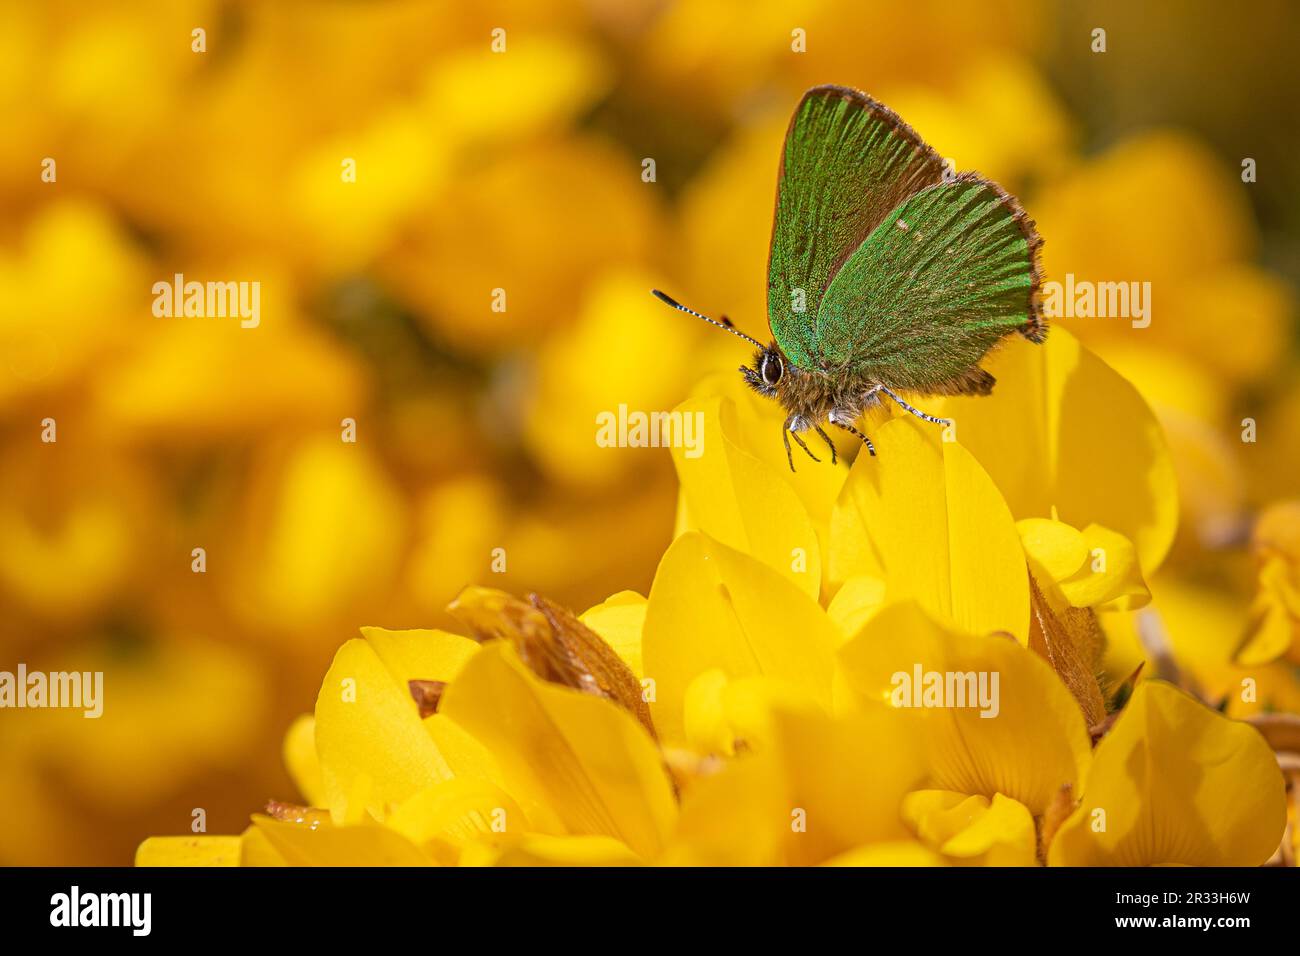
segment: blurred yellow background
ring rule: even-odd
[[[105,670],[105,715],[95,722],[70,711],[0,711],[0,864],[126,864],[146,834],[187,832],[199,807],[211,832],[238,832],[267,797],[294,798],[278,752],[289,720],[310,707],[334,649],[361,626],[446,626],[444,605],[467,583],[541,592],[580,611],[625,587],[644,593],[672,533],[677,484],[667,450],[614,451],[595,444],[595,414],[619,408],[671,410],[701,376],[749,358],[733,341],[669,311],[647,294],[653,285],[766,341],[765,269],[780,141],[799,94],[819,82],[860,87],[890,105],[959,169],[977,169],[1021,196],[1044,236],[1047,276],[1152,282],[1152,325],[1068,318],[1062,322],[1138,386],[1166,425],[1179,473],[1183,519],[1173,558],[1162,574],[1166,618],[1226,622],[1206,639],[1231,643],[1257,592],[1246,540],[1261,508],[1297,493],[1300,446],[1294,284],[1300,277],[1300,134],[1290,97],[1300,85],[1295,5],[1005,3],[717,2],[12,2],[0,10],[0,670]],[[260,282],[260,322],[154,316],[152,286],[179,273],[193,280]],[[1256,159],[1257,181],[1242,182],[1242,159]],[[1258,422],[1257,441],[1242,441],[1243,418]],[[206,571],[192,571],[193,548],[205,549]],[[42,442],[45,419],[56,422],[57,442]]]

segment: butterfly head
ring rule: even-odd
[[[789,368],[786,360],[776,343],[766,345],[738,330],[725,316],[718,321],[685,306],[658,290],[652,290],[653,294],[666,304],[724,330],[748,342],[756,348],[752,366],[741,366],[740,370],[747,384],[757,392],[767,397],[776,398],[781,390],[789,384]]]
[[[776,397],[781,381],[786,372],[785,363],[780,351],[774,343],[764,348],[760,347],[755,354],[752,366],[741,366],[740,370],[747,385],[760,394],[770,398]]]

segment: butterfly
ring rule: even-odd
[[[827,442],[834,464],[837,449],[821,425],[825,421],[857,436],[874,457],[874,445],[854,424],[866,409],[888,397],[906,411],[934,424],[950,424],[907,403],[898,391],[940,396],[990,394],[996,379],[978,364],[1004,337],[1016,332],[1035,343],[1043,342],[1047,329],[1040,301],[1042,239],[1016,199],[977,172],[953,174],[942,157],[893,111],[860,91],[829,85],[811,88],[800,101],[787,131],[780,166],[768,271],[768,313],[773,341],[766,346],[735,328],[725,315],[720,322],[685,306],[656,289],[652,293],[669,305],[724,329],[757,347],[752,366],[740,366],[745,382],[758,393],[777,400],[787,413],[782,434],[790,469],[795,470],[790,437],[816,462],[800,433],[811,429]]]

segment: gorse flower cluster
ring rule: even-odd
[[[1161,428],[1133,386],[1060,328],[1041,347],[1010,341],[989,359],[1000,386],[990,398],[945,400],[946,429],[874,409],[867,423],[880,455],[788,473],[778,435],[780,410],[745,392],[735,375],[706,380],[681,410],[704,413],[704,454],[675,456],[681,487],[676,534],[663,556],[648,596],[622,591],[578,617],[548,601],[471,586],[451,606],[466,632],[365,630],[339,650],[322,684],[315,711],[290,729],[284,753],[306,804],[271,803],[239,837],[154,837],[141,846],[137,862],[278,864],[1063,865],[1261,865],[1276,853],[1287,826],[1286,784],[1264,733],[1144,670],[1116,680],[1104,675],[1105,632],[1149,611],[1149,581],[1169,550],[1178,516],[1174,472]],[[1254,651],[1281,650],[1268,617],[1295,596],[1289,512],[1260,530],[1266,584]],[[1238,703],[1265,701],[1276,691],[1262,672],[1239,688]]]
[[[510,655],[457,638],[442,666],[421,658],[368,688],[346,652],[322,685],[328,658],[360,623],[459,629],[445,609],[470,582],[541,595],[576,610],[630,587],[581,617],[641,682],[670,794],[652,814],[663,852],[637,844],[641,860],[665,860],[725,829],[704,820],[709,790],[745,772],[799,775],[746,715],[776,711],[835,722],[818,740],[875,739],[843,728],[864,692],[846,648],[883,609],[906,604],[946,633],[1007,633],[1049,664],[1093,730],[1153,676],[1260,730],[1279,752],[1300,753],[1300,539],[1300,410],[1290,169],[1300,133],[1280,120],[1271,95],[1291,37],[1269,17],[1165,17],[1158,26],[1138,4],[1107,7],[1108,53],[1089,49],[1096,13],[1086,4],[748,0],[742,4],[672,0],[460,0],[292,5],[234,0],[5,4],[0,30],[0,671],[103,672],[104,713],[6,707],[0,720],[0,864],[122,864],[145,837],[233,819],[277,796],[276,814],[334,823],[327,837],[430,849],[391,812],[445,777],[505,794],[480,801],[507,811],[471,828],[497,838],[449,841],[487,857],[550,838],[616,832],[617,806],[589,819],[546,818],[548,803],[510,766],[509,747],[455,715],[461,658]],[[883,456],[865,464],[786,467],[775,413],[736,382],[737,342],[653,300],[655,286],[763,341],[776,166],[793,107],[811,85],[859,87],[900,113],[956,170],[978,170],[1020,198],[1044,237],[1044,280],[1061,285],[1043,354],[1012,346],[995,357],[993,398],[947,404],[957,429],[864,421]],[[192,281],[258,285],[259,320],[153,314],[154,286]],[[705,454],[607,446],[601,422],[670,411],[707,375],[686,411]],[[782,838],[805,810],[797,852],[811,858],[829,817],[799,793],[778,801]],[[1079,308],[1070,289],[1150,285],[1130,317]],[[575,666],[561,682],[533,660],[512,687],[555,700],[588,689]],[[755,586],[742,621],[701,581],[722,565]],[[243,838],[205,844],[223,859],[283,859],[266,844],[271,814]],[[933,851],[913,800],[874,818]],[[278,737],[323,686],[320,715],[294,725],[287,752],[300,792],[284,784]],[[453,734],[488,769],[466,770],[441,738],[432,764],[419,727]],[[1013,677],[999,674],[997,717],[975,718],[982,734],[1015,718]],[[726,824],[747,829],[744,807],[724,794],[715,803]],[[943,661],[906,659],[897,672],[942,673]],[[369,779],[364,811],[336,790]],[[924,723],[946,715],[924,705],[891,716]],[[1078,780],[1057,808],[1085,806]],[[642,792],[617,775],[619,800]],[[750,592],[725,580],[728,603]]]

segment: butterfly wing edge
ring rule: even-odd
[[[1027,244],[1030,263],[1030,284],[1027,309],[1027,322],[1017,331],[1031,342],[1039,344],[1045,341],[1048,331],[1048,323],[1042,309],[1041,290],[1044,277],[1041,253],[1044,240],[1037,230],[1036,222],[1030,218],[1017,198],[995,181],[975,171],[967,171],[957,175],[953,181],[959,183],[975,183],[989,188],[997,198],[1010,212],[1012,218],[1024,236]]]

